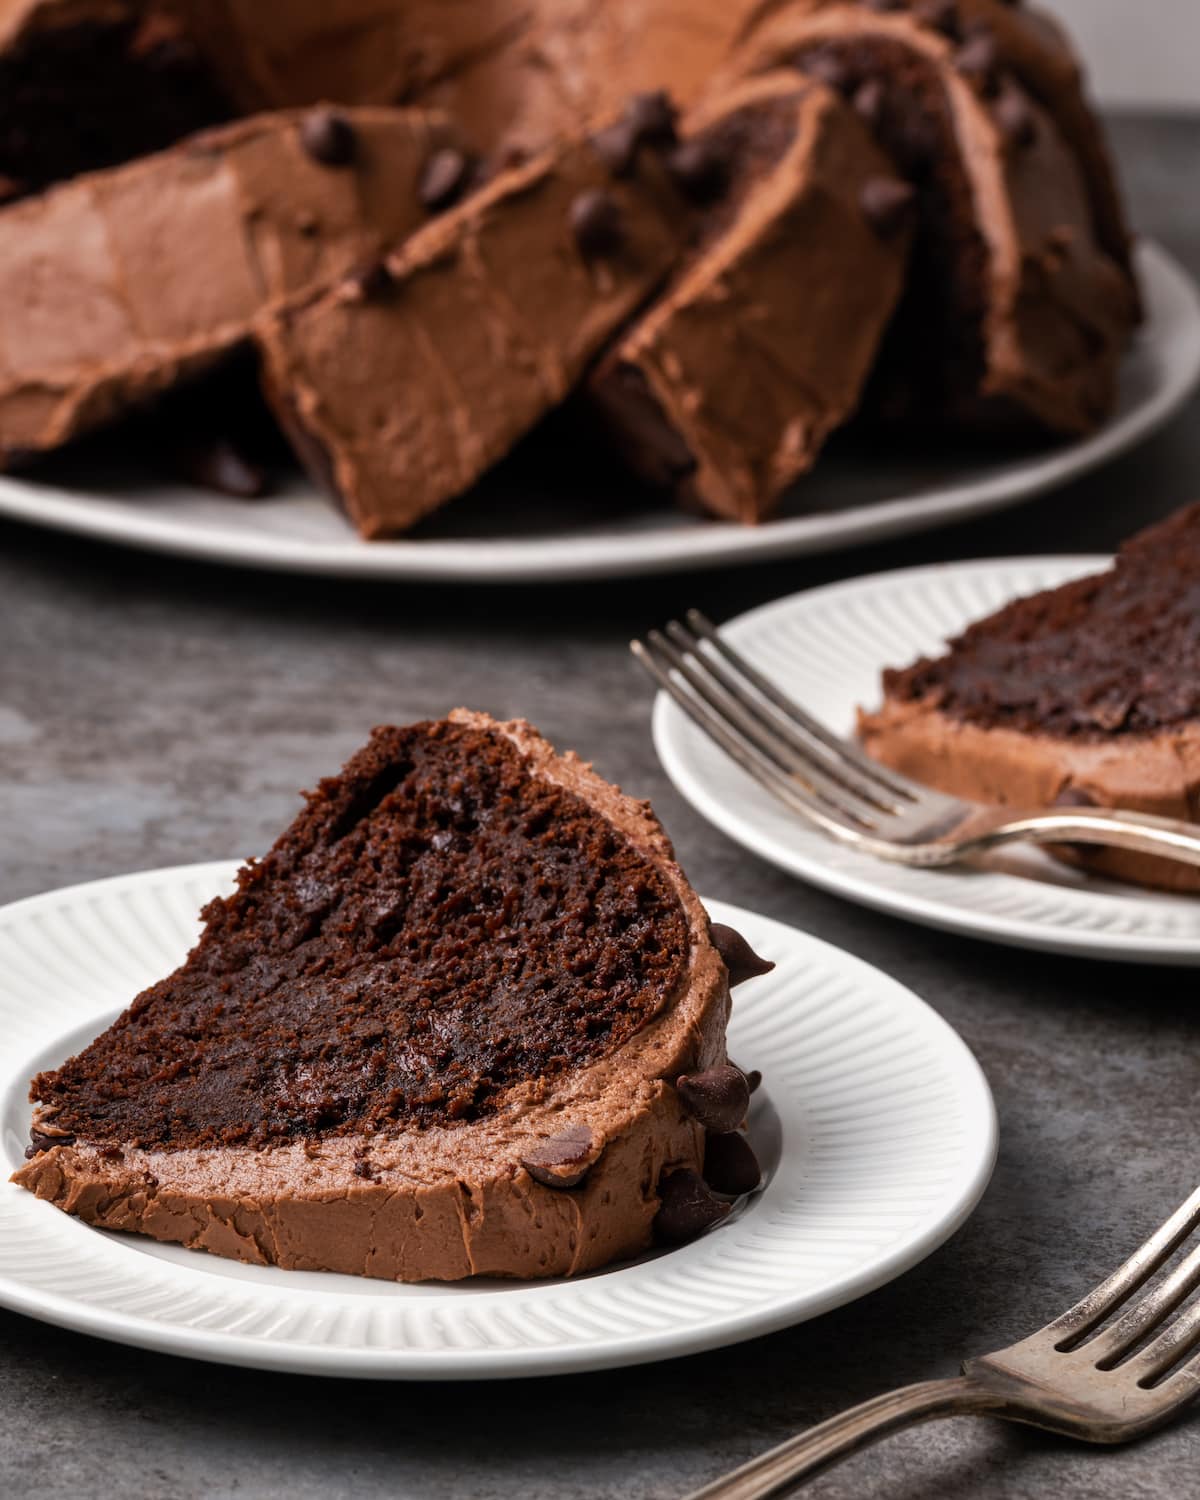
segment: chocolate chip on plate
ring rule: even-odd
[[[861,191],[860,202],[865,217],[881,237],[888,238],[899,232],[909,220],[914,206],[915,194],[911,185],[897,178],[874,177],[867,180]]]
[[[764,959],[755,953],[743,935],[735,929],[723,923],[710,923],[710,938],[728,969],[730,986],[734,987],[750,979],[767,974],[775,968],[774,962]]]
[[[529,1149],[520,1157],[521,1163],[535,1180],[549,1187],[561,1189],[575,1188],[583,1181],[595,1158],[596,1143],[591,1129],[585,1124],[572,1124]]]
[[[638,141],[633,123],[627,116],[597,131],[591,136],[591,144],[608,170],[616,177],[624,176],[631,170],[637,155]]]
[[[711,1069],[689,1075],[680,1075],[675,1085],[683,1104],[696,1120],[708,1130],[722,1132],[736,1129],[744,1119],[749,1105],[749,1089],[745,1075],[734,1064],[723,1064]]]
[[[440,211],[450,206],[461,197],[467,185],[471,171],[471,161],[465,153],[453,147],[445,147],[434,152],[424,165],[418,185],[418,193],[422,206],[431,211]]]
[[[589,189],[579,193],[571,203],[569,213],[570,226],[580,251],[588,258],[607,255],[619,248],[623,239],[623,225],[620,207],[612,196],[600,189]]]
[[[320,108],[307,113],[300,124],[300,139],[305,150],[312,159],[326,166],[346,166],[354,159],[356,140],[354,128],[345,116],[332,109]]]
[[[709,1134],[706,1141],[703,1174],[705,1180],[716,1193],[737,1196],[753,1191],[761,1181],[761,1168],[745,1134],[735,1131]]]
[[[359,267],[350,273],[342,285],[342,295],[349,301],[367,301],[384,296],[393,284],[391,274],[385,261],[377,260]]]
[[[655,146],[670,146],[676,142],[677,111],[668,94],[663,89],[635,94],[630,101],[625,115],[637,143]]]
[[[682,1244],[694,1239],[729,1213],[730,1205],[715,1196],[699,1174],[690,1168],[682,1168],[666,1173],[659,1185],[660,1207],[654,1219],[654,1234],[661,1243]]]

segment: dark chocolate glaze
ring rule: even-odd
[[[1153,734],[1200,719],[1200,508],[1197,504],[1125,543],[1113,569],[1019,600],[975,624],[950,644],[948,654],[884,674],[887,696],[903,701],[932,701],[944,714],[979,726],[1089,740]]]
[[[58,1109],[53,1126],[85,1139],[173,1147],[284,1142],[292,1139],[477,1119],[495,1111],[507,1086],[588,1065],[622,1046],[666,1004],[685,976],[689,948],[686,916],[668,881],[625,837],[578,795],[529,775],[525,760],[504,736],[445,722],[379,730],[338,776],[322,783],[266,858],[243,869],[236,894],[206,907],[204,934],[182,968],[138,997],[108,1031],[60,1069],[35,1078],[30,1096]]]

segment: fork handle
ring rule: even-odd
[[[694,1493],[687,1500],[758,1500],[779,1494],[861,1448],[893,1432],[919,1422],[952,1415],[988,1415],[1003,1404],[1003,1398],[976,1379],[964,1376],[913,1384],[866,1401],[781,1444]]]
[[[969,841],[979,852],[1013,841],[1027,839],[1037,843],[1092,843],[1136,851],[1200,866],[1200,828],[1196,824],[1134,811],[1099,808],[1048,809],[1014,813],[1009,809],[997,808],[974,813],[955,832],[955,840]]]

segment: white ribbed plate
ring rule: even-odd
[[[1116,411],[1102,429],[1078,441],[1034,447],[1020,453],[922,450],[883,459],[869,452],[833,451],[786,498],[778,518],[757,528],[712,522],[583,479],[563,494],[563,483],[487,480],[476,493],[441,510],[420,537],[364,543],[332,504],[300,481],[269,498],[247,502],[156,479],[139,458],[99,470],[90,452],[35,480],[0,476],[0,515],[158,552],[279,571],[332,576],[506,582],[632,576],[821,552],[925,529],[1013,505],[1076,478],[1147,438],[1177,412],[1200,378],[1200,295],[1186,272],[1158,245],[1143,241],[1137,254],[1147,316],[1122,367]]]
[[[751,1131],[768,1175],[766,1185],[717,1230],[688,1246],[571,1281],[404,1286],[364,1279],[254,1267],[90,1228],[6,1181],[0,1184],[0,1304],[42,1319],[114,1340],[216,1361],[315,1374],[383,1378],[493,1378],[581,1370],[666,1358],[749,1338],[816,1315],[876,1288],[922,1259],[962,1223],[986,1186],[995,1153],[995,1116],[986,1080],[960,1038],[916,996],[863,962],[784,925],[712,902],[712,916],[735,924],[778,969],[736,991],[730,1046],[736,1059],[767,1074],[753,1107]],[[21,1161],[28,1125],[27,1079],[91,1039],[140,988],[173,968],[195,938],[199,905],[230,885],[235,866],[223,863],[148,872],[53,892],[0,909],[0,1146],[6,1177]]]
[[[727,758],[660,692],[654,705],[653,734],[659,757],[675,785],[699,812],[736,841],[791,873],[860,903],[931,926],[1035,949],[1148,963],[1200,964],[1200,898],[1155,892],[1091,877],[1031,848],[1010,848],[969,869],[919,870],[891,865],[837,845],[801,823]],[[1095,556],[990,560],[915,568],[862,577],[788,597],[729,621],[722,634],[839,735],[853,734],[856,708],[879,703],[881,670],[942,649],[947,638],[1010,600],[1104,568],[1110,559]]]

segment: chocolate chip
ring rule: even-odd
[[[722,1132],[736,1129],[744,1119],[749,1106],[749,1088],[744,1074],[733,1064],[723,1065],[691,1075],[680,1075],[675,1084],[681,1101],[694,1118],[708,1130]]]
[[[1067,808],[1094,807],[1099,805],[1094,798],[1084,789],[1068,783],[1059,792],[1051,805],[1056,808]]]
[[[761,1168],[745,1134],[735,1131],[709,1134],[706,1141],[703,1174],[705,1180],[716,1193],[738,1196],[755,1190],[761,1179]]]
[[[714,143],[700,136],[680,143],[669,155],[666,162],[668,172],[678,188],[685,196],[697,203],[708,203],[718,198],[726,191],[729,181],[729,161]]]
[[[756,954],[742,934],[723,923],[710,923],[709,931],[711,940],[728,969],[730,986],[734,987],[748,980],[771,972],[775,967],[774,962],[762,958]]]
[[[418,192],[421,203],[428,211],[435,212],[447,208],[461,197],[470,177],[472,163],[465,153],[450,146],[435,152],[426,162],[419,179]]]
[[[920,22],[954,40],[960,39],[961,31],[957,0],[918,0],[913,13]]]
[[[855,111],[864,122],[872,129],[878,125],[882,117],[886,96],[884,84],[878,79],[868,79],[861,84],[853,95],[852,104]]]
[[[755,1093],[761,1085],[763,1076],[760,1070],[753,1069],[745,1072],[748,1090],[751,1095]]]
[[[955,54],[954,62],[956,69],[986,96],[994,93],[998,84],[997,71],[999,56],[995,37],[989,29],[979,29],[969,36]]]
[[[798,61],[798,66],[806,75],[838,92],[849,93],[856,80],[847,63],[836,53],[824,50],[816,50],[802,54]]]
[[[636,143],[659,147],[673,146],[677,139],[677,111],[667,93],[661,90],[637,94],[633,96],[627,108],[625,117],[632,130]]]
[[[376,1173],[371,1163],[365,1159],[361,1159],[356,1161],[353,1167],[353,1173],[358,1177],[370,1181],[376,1180]]]
[[[247,456],[230,438],[219,434],[181,442],[172,454],[171,467],[185,480],[202,488],[239,498],[257,498],[267,493],[269,486],[266,470]]]
[[[43,1151],[50,1149],[55,1146],[65,1146],[73,1144],[76,1138],[71,1133],[51,1134],[36,1128],[30,1128],[30,1144],[25,1150],[24,1156],[28,1159]]]
[[[326,166],[346,166],[354,159],[356,144],[355,130],[345,116],[331,109],[322,108],[311,111],[305,116],[300,125],[300,139],[305,150],[312,159]]]
[[[580,250],[588,258],[607,255],[619,248],[624,237],[621,210],[616,200],[609,194],[599,189],[589,189],[578,194],[570,205],[569,216],[571,229]]]
[[[729,1213],[730,1205],[715,1196],[698,1173],[690,1168],[675,1169],[665,1175],[659,1186],[660,1206],[654,1220],[654,1232],[659,1241],[669,1244],[682,1244],[694,1239]]]
[[[385,262],[380,259],[358,268],[350,273],[342,285],[342,294],[347,301],[365,301],[379,298],[385,295],[393,285],[391,274]]]
[[[596,1145],[592,1130],[585,1124],[573,1124],[529,1149],[520,1159],[521,1163],[535,1180],[549,1187],[561,1189],[575,1188],[583,1180],[594,1161]]]
[[[881,238],[890,238],[901,230],[911,218],[915,197],[914,190],[910,184],[894,178],[874,177],[866,181],[860,193],[860,202],[864,215]]]
[[[1037,126],[1031,107],[1022,93],[1010,83],[1003,90],[992,106],[993,116],[1007,144],[1018,149],[1025,149],[1032,145],[1037,135]]]

